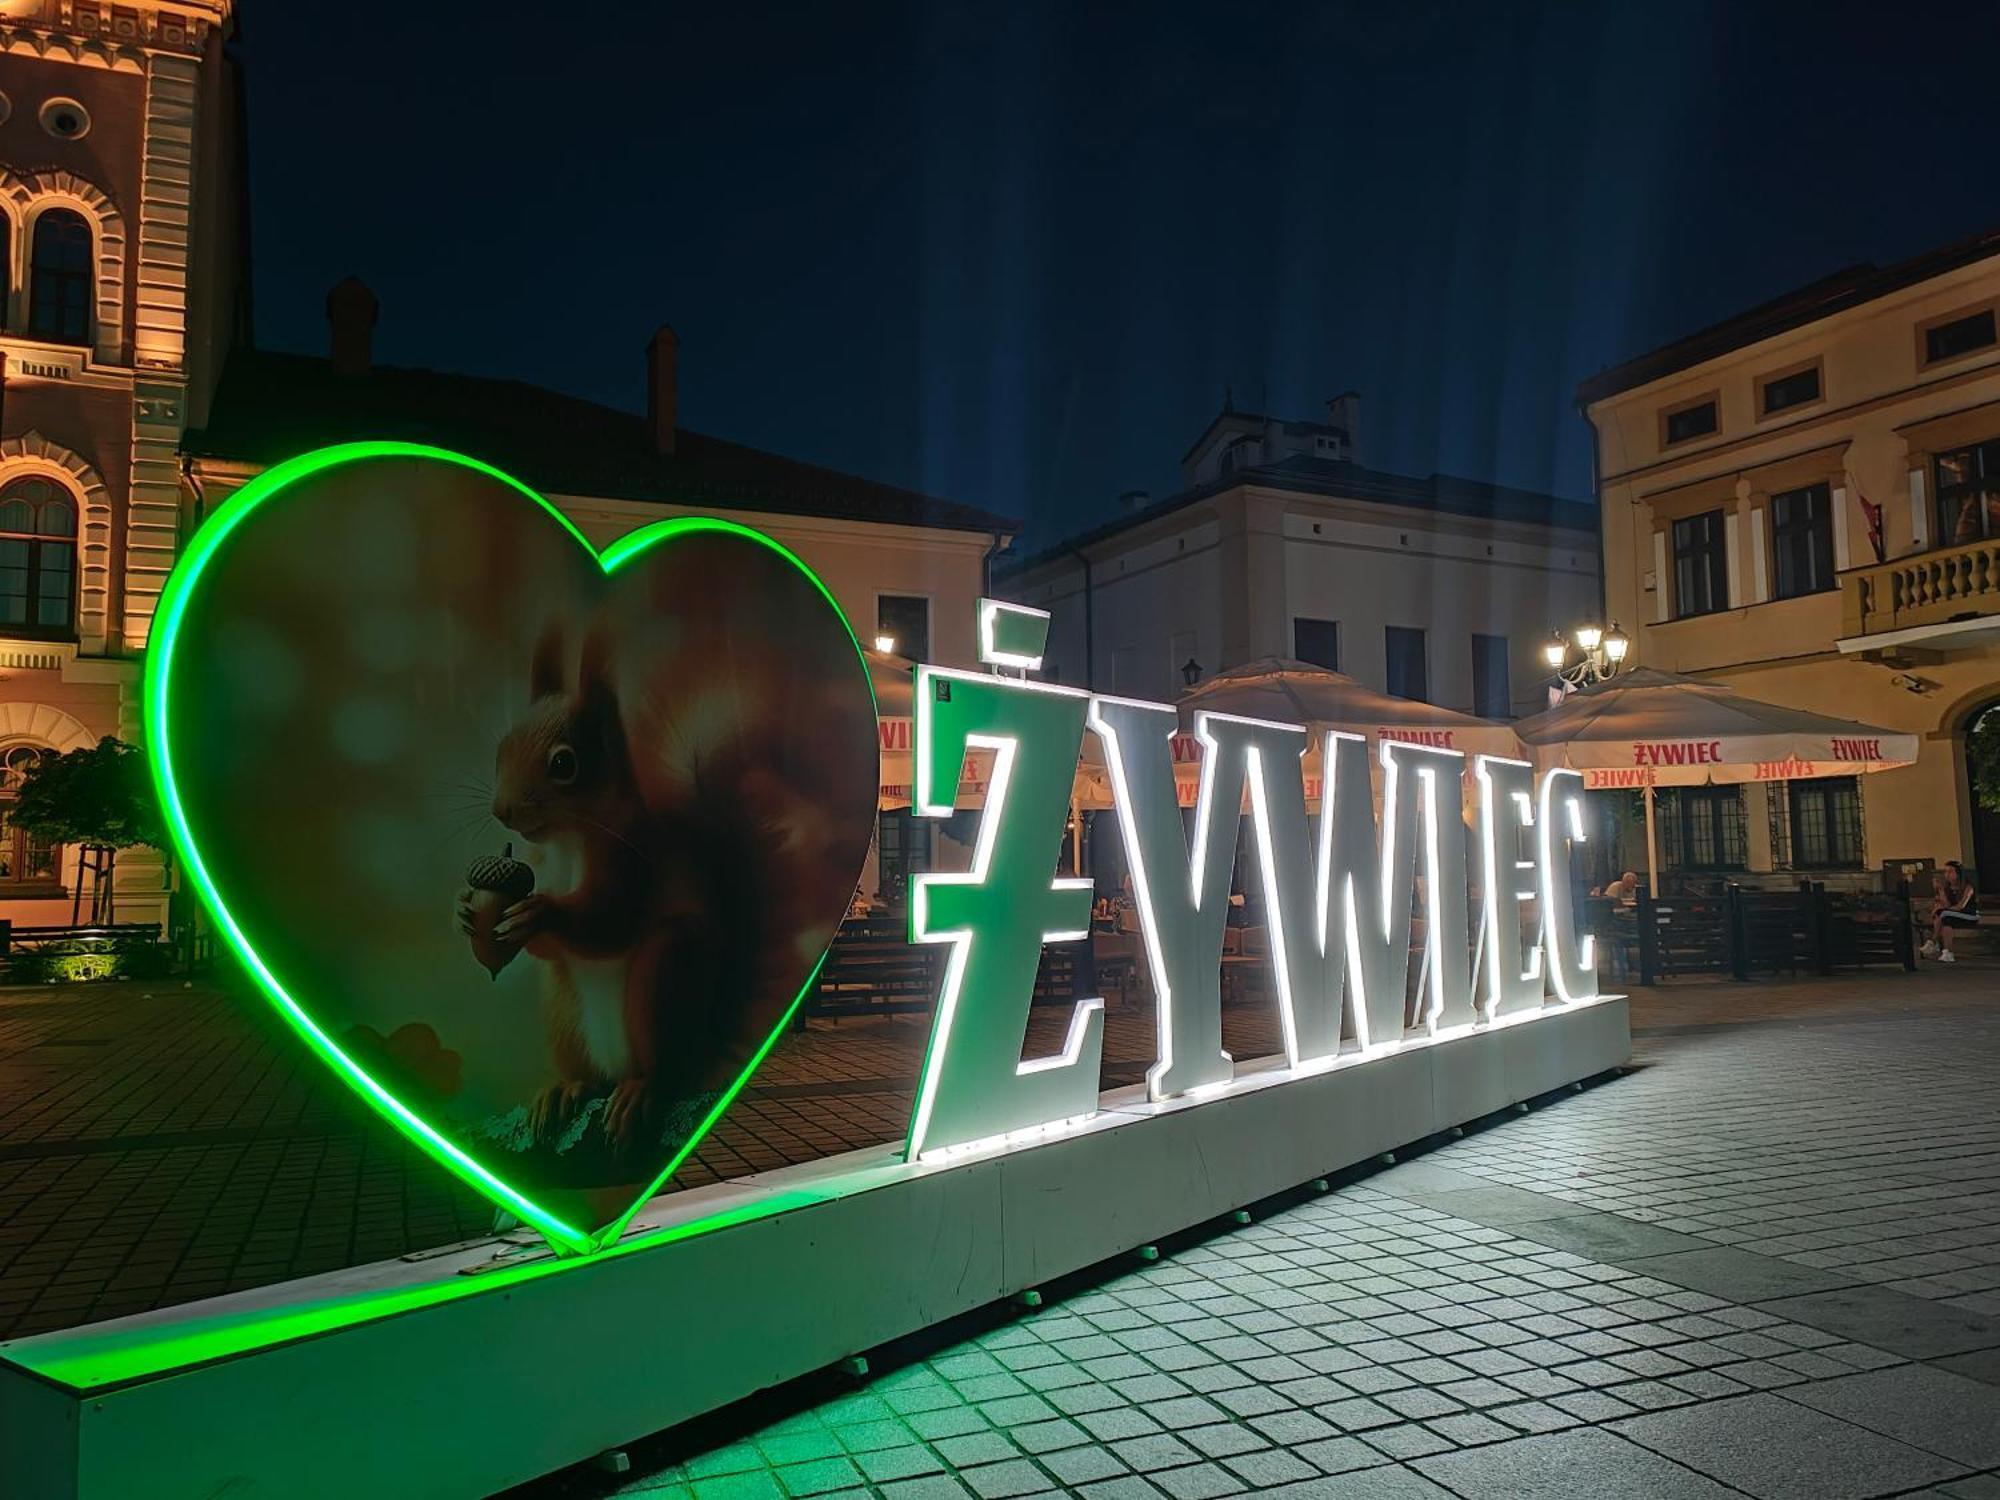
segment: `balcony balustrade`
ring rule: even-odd
[[[1844,636],[1857,637],[1955,622],[2000,614],[2000,538],[1991,538],[1854,569],[1842,574]]]

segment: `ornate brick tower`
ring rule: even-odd
[[[12,783],[37,756],[93,743],[105,734],[138,740],[140,655],[179,540],[182,509],[179,444],[184,429],[203,418],[218,363],[239,326],[244,294],[240,95],[235,63],[227,51],[234,0],[0,0],[0,352],[6,359],[0,397],[0,916],[21,924],[68,922],[78,877],[78,851],[47,847],[4,821]],[[119,859],[118,919],[152,921],[165,914],[160,863],[134,850]]]

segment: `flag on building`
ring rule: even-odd
[[[1883,533],[1883,508],[1873,504],[1857,488],[1856,495],[1866,520],[1868,535],[1875,559],[1878,563],[1886,560]]]

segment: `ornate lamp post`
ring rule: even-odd
[[[1571,692],[1614,678],[1625,666],[1632,642],[1615,621],[1606,631],[1592,618],[1573,627],[1567,637],[1560,631],[1554,632],[1543,648],[1543,657],[1559,685],[1550,689],[1551,707],[1558,703]],[[1649,781],[1644,788],[1644,806],[1649,872],[1658,871],[1654,788]],[[1653,876],[1649,873],[1649,895],[1658,895],[1651,888]]]
[[[1615,622],[1606,630],[1592,619],[1574,626],[1567,636],[1561,631],[1554,632],[1543,648],[1543,656],[1553,675],[1563,684],[1562,693],[1593,685],[1616,675],[1623,667],[1630,649],[1631,640]]]

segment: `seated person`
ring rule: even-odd
[[[1953,942],[1955,929],[1978,926],[1979,917],[1976,891],[1959,860],[1946,860],[1943,866],[1932,901],[1929,919],[1931,935],[1921,949],[1922,955],[1946,963],[1956,963]]]
[[[1616,879],[1605,886],[1602,893],[1604,897],[1624,902],[1631,902],[1636,900],[1640,882],[1635,872],[1627,870]]]

